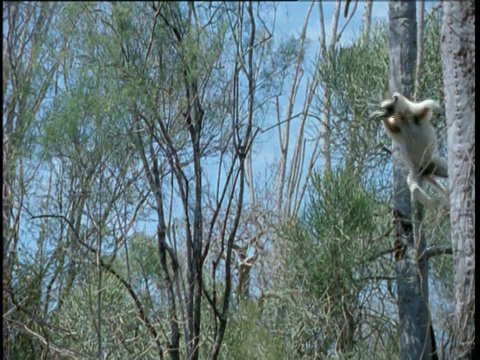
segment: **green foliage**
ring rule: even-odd
[[[104,271],[102,278],[102,300],[101,304],[102,318],[102,337],[104,341],[104,349],[113,353],[116,358],[123,357],[129,358],[134,353],[144,351],[153,343],[151,336],[146,330],[138,316],[130,316],[137,313],[133,299],[129,297],[125,290],[115,277]],[[67,330],[52,336],[51,340],[60,346],[76,351],[83,356],[91,358],[95,357],[97,346],[97,301],[98,281],[96,268],[92,267],[81,274],[84,282],[75,286],[72,292],[64,300],[61,312],[53,312],[52,322],[61,328]],[[117,347],[114,339],[137,339],[128,343],[132,344],[124,347]],[[151,310],[147,307],[147,313]]]
[[[139,233],[132,236],[129,240],[130,259],[133,273],[142,273],[149,278],[161,273],[161,269],[159,261],[157,238]],[[126,260],[123,256],[121,260]]]
[[[351,171],[338,167],[335,171],[322,175],[315,173],[312,179],[310,191],[310,199],[304,211],[302,218],[293,225],[286,225],[284,232],[287,240],[286,247],[286,267],[289,271],[285,286],[289,291],[283,295],[288,300],[285,321],[299,327],[292,329],[294,338],[293,345],[299,353],[307,353],[311,355],[315,352],[326,354],[336,350],[342,353],[353,351],[357,339],[355,335],[347,336],[342,330],[345,325],[345,317],[349,314],[359,321],[358,317],[370,288],[370,278],[374,278],[376,271],[372,261],[372,254],[378,253],[382,244],[372,240],[378,230],[378,220],[376,215],[380,210],[380,205],[376,202],[374,190],[358,181]],[[360,323],[355,324],[360,327]]]
[[[324,94],[329,94],[331,104],[330,137],[331,141],[332,155],[346,161],[347,166],[352,168],[359,177],[365,179],[366,175],[370,176],[374,175],[379,182],[378,187],[383,187],[379,184],[382,179],[381,171],[387,163],[387,159],[380,150],[382,142],[390,144],[390,140],[385,136],[378,121],[373,121],[369,117],[372,112],[377,109],[380,102],[388,92],[389,66],[388,30],[386,22],[377,22],[373,25],[371,34],[368,41],[363,37],[344,47],[336,47],[332,52],[320,59],[317,65],[323,93],[318,95],[316,101],[317,111],[321,113],[324,106]]]
[[[372,253],[370,240],[376,228],[374,212],[376,203],[372,192],[368,192],[350,173],[338,168],[330,174],[326,174],[322,177],[316,172],[313,177],[309,203],[306,207],[302,220],[295,228],[295,232],[290,235],[290,241],[289,263],[295,269],[295,273],[313,295],[320,297],[336,297],[353,296],[358,289],[359,270],[366,257]]]
[[[285,359],[288,352],[280,338],[272,329],[268,329],[262,320],[262,314],[263,310],[261,304],[255,301],[246,301],[240,303],[230,318],[225,336],[221,354],[221,359],[234,359],[238,360],[249,359],[262,359],[266,360]]]
[[[318,63],[320,79],[324,88],[330,90],[334,95],[332,99],[332,108],[336,109],[336,115],[342,118],[353,115],[355,121],[359,117],[366,118],[388,92],[389,59],[388,38],[387,26],[386,22],[376,22],[373,27],[369,42],[360,39],[345,47],[336,47],[331,55],[323,59]]]
[[[156,351],[151,348],[153,342],[152,335],[138,316],[138,309],[133,299],[116,277],[102,268],[102,335],[105,351],[110,351],[115,358],[129,358],[135,354],[141,353],[153,355]],[[98,277],[96,265],[92,258],[87,268],[79,268],[77,275],[79,282],[75,284],[71,292],[62,299],[62,311],[52,311],[51,323],[65,330],[57,335],[52,335],[50,340],[61,346],[77,352],[83,356],[95,357],[97,349],[97,303]],[[119,276],[125,280],[130,282],[143,307],[146,314],[153,322],[157,316],[161,318],[167,316],[167,308],[161,296],[162,281],[157,281],[161,273],[154,238],[140,234],[136,234],[129,239],[130,246],[129,251],[130,271],[132,275],[130,279],[127,270],[125,251],[113,261],[112,267]],[[126,346],[118,347],[116,343],[120,338],[127,342]],[[107,255],[103,259],[105,263],[109,263],[111,259]]]
[[[375,228],[375,223],[373,215],[373,208],[375,201],[373,189],[368,189],[361,183],[356,178],[353,173],[338,166],[334,171],[325,173],[322,177],[318,172],[313,173],[310,197],[309,210],[304,213],[306,224],[307,226],[322,229],[333,224],[338,224],[339,228],[334,230],[335,236],[342,236],[342,234],[355,234],[359,235],[371,233]],[[341,234],[339,231],[341,227]]]

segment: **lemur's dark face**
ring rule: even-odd
[[[390,99],[386,100],[382,102],[381,107],[382,108],[384,112],[383,115],[385,117],[390,117],[394,115],[395,109],[395,105],[398,99],[398,98],[394,96]]]

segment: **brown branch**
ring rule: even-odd
[[[150,39],[144,64],[146,65],[152,46],[154,38],[154,34],[157,22],[158,17],[162,8],[164,4],[164,2],[162,2],[157,9],[153,3],[152,6],[155,11],[156,9],[156,15],[155,13],[154,21],[153,25]]]
[[[422,261],[425,257],[429,259],[436,256],[445,255],[453,255],[453,251],[451,246],[429,246],[419,258],[418,261]]]
[[[354,7],[349,17],[341,29],[338,33],[335,40],[336,40],[337,43],[340,39],[346,27],[349,23],[353,17],[356,11],[358,4],[358,0],[356,0],[354,6]],[[346,16],[346,13],[345,14]]]

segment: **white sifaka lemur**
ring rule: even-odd
[[[448,178],[448,162],[437,154],[437,140],[435,130],[430,121],[433,111],[439,108],[439,104],[433,100],[426,100],[416,103],[411,101],[395,91],[391,99],[384,100],[381,104],[382,111],[376,112],[371,116],[381,117],[385,129],[398,146],[402,157],[405,161],[410,170],[407,179],[408,186],[415,199],[428,208],[438,207],[446,202],[445,198],[431,198],[421,187],[421,180],[426,179],[444,194],[448,198],[448,192],[442,185],[435,180],[434,176]]]

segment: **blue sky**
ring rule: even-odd
[[[300,1],[298,2],[281,2],[276,5],[276,12],[271,11],[270,21],[275,20],[274,36],[277,44],[283,39],[298,37],[301,33],[309,9],[311,5],[311,1]],[[278,132],[276,128],[266,133],[259,135],[253,147],[253,166],[254,180],[258,186],[264,180],[266,168],[278,160],[279,148]],[[306,52],[305,67],[311,69],[318,49],[321,32],[319,18],[319,3],[315,1],[307,27],[307,37],[310,44]],[[364,13],[365,1],[359,1],[352,19],[346,27],[340,40],[341,44],[348,44],[359,34]],[[327,47],[329,43],[331,26],[336,2],[330,1],[323,1],[323,9]],[[388,2],[380,2],[374,1],[372,9],[372,23],[377,19],[386,19],[388,15]],[[298,92],[294,108],[294,113],[300,112],[303,106],[305,81],[304,80]],[[291,153],[298,130],[298,119],[291,122]],[[280,106],[283,115],[288,102],[287,96],[290,83],[287,81],[285,95],[280,97]],[[343,15],[345,5],[342,1],[338,26],[338,30],[342,29],[347,20]],[[264,127],[276,123],[275,115],[271,114],[272,119],[265,119]],[[354,3],[350,3],[349,14],[354,10]]]
[[[303,28],[308,10],[311,5],[311,1],[300,1],[296,2],[280,2],[276,4],[276,12],[271,11],[270,22],[275,18],[275,26],[274,35],[277,44],[283,39],[299,36]],[[254,182],[266,175],[264,170],[278,159],[279,149],[278,130],[274,129],[262,135],[259,135],[253,147],[253,162]],[[316,0],[312,10],[307,28],[307,35],[310,45],[306,51],[305,66],[307,67],[313,64],[320,40],[319,2]],[[351,43],[360,33],[364,13],[365,1],[359,1],[353,17],[343,31],[340,43],[344,45]],[[330,40],[330,32],[334,9],[337,3],[333,1],[322,1],[324,17],[327,47]],[[372,24],[377,20],[388,18],[388,1],[373,1],[372,12]],[[294,109],[294,113],[300,112],[303,105],[305,82],[299,89]],[[344,16],[344,1],[342,1],[338,26],[338,30],[342,29],[347,20]],[[298,121],[293,120],[291,124],[291,142],[292,148],[298,128]],[[280,96],[280,105],[283,114],[288,100],[287,96]],[[272,119],[265,119],[264,127],[276,123],[275,115],[271,114]],[[426,13],[438,2],[425,2],[425,11]],[[349,10],[349,15],[355,9],[354,2],[351,2]],[[287,81],[286,88],[288,89],[290,85]]]
[[[278,31],[288,36],[292,34],[299,34],[303,26],[308,9],[311,5],[311,1],[300,1],[296,2],[278,2],[276,18]],[[355,35],[359,33],[364,12],[365,2],[364,0],[358,2],[357,8],[352,19],[347,26],[342,37],[342,42],[352,40]],[[317,0],[312,10],[311,19],[307,31],[307,37],[313,41],[318,41],[320,34],[319,19],[318,2]],[[388,1],[373,1],[372,12],[372,21],[376,19],[388,19]],[[327,35],[329,35],[333,13],[336,3],[335,1],[323,1],[323,10]],[[342,1],[339,22],[339,29],[345,24],[346,20],[343,15],[344,9],[344,1]],[[425,12],[427,12],[439,1],[425,1]],[[354,8],[354,1],[349,5],[349,14]]]
[[[290,36],[292,32],[299,34],[302,28],[308,9],[311,4],[309,1],[300,1],[296,2],[281,2],[278,4],[277,15],[278,30],[283,33],[282,29],[285,29],[285,33]],[[360,1],[352,19],[346,28],[342,39],[345,41],[351,40],[355,34],[359,32],[364,11],[365,1]],[[318,41],[320,35],[318,3],[316,3],[313,8],[309,25],[307,28],[307,37],[313,41]],[[333,1],[323,1],[323,10],[326,29],[328,38],[330,30],[333,13],[336,3]],[[388,14],[388,1],[374,1],[372,9],[372,19],[379,18],[387,18]],[[339,23],[339,29],[345,24],[346,20],[343,15],[344,9],[344,2],[342,1]],[[350,14],[354,7],[353,1],[349,8]]]

